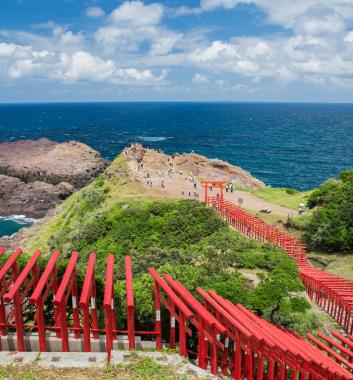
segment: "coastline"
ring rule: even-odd
[[[14,237],[21,229],[31,227],[41,221],[41,219],[36,219],[27,217],[24,215],[13,215],[9,216],[0,216],[0,239],[10,239]]]

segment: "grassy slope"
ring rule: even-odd
[[[59,206],[57,214],[50,220],[44,224],[40,224],[33,227],[30,236],[23,241],[23,245],[26,247],[28,252],[32,252],[38,248],[48,252],[49,247],[48,243],[51,236],[65,229],[73,229],[86,218],[93,216],[88,214],[94,214],[99,211],[91,213],[79,212],[79,210],[93,208],[98,205],[94,204],[98,199],[87,200],[87,194],[96,187],[98,181],[100,184],[99,188],[109,190],[105,195],[102,203],[98,204],[100,212],[108,210],[115,204],[123,201],[127,199],[132,200],[137,200],[150,199],[150,197],[144,197],[144,187],[140,184],[131,180],[128,167],[121,154],[119,155],[105,173],[90,185],[82,189],[67,199],[63,204]]]
[[[316,252],[310,252],[309,256],[312,263],[316,266],[330,273],[338,275],[347,279],[351,281],[353,280],[353,262],[352,255],[348,254],[332,254]]]
[[[312,190],[305,192],[297,192],[293,193],[289,190],[284,188],[275,188],[267,187],[260,189],[254,190],[253,192],[257,197],[269,202],[285,207],[295,210],[298,210],[300,202],[305,204],[312,191]]]

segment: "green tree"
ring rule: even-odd
[[[268,315],[269,319],[274,323],[278,323],[284,314],[288,316],[295,312],[304,312],[311,307],[306,300],[299,293],[305,289],[297,276],[293,276],[290,272],[279,270],[262,281],[249,296],[249,301],[253,309],[260,315]]]
[[[312,193],[308,203],[310,207],[318,206],[306,226],[306,238],[309,244],[316,248],[332,251],[350,252],[353,248],[353,169],[342,173],[338,181],[332,180],[328,181],[318,189]]]

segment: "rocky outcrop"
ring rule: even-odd
[[[192,174],[200,179],[221,180],[248,188],[253,189],[266,187],[264,183],[242,169],[227,162],[217,159],[209,159],[201,155],[193,153],[170,156],[160,152],[150,149],[145,149],[139,144],[134,144],[132,147],[126,148],[125,153],[129,159],[145,164],[145,166],[153,170],[168,170],[170,161],[173,163],[173,169],[177,172],[181,171],[185,174]]]
[[[36,141],[31,140],[27,140],[5,143],[0,144],[0,173],[9,176],[17,178],[26,183],[40,181],[56,185],[62,182],[68,182],[76,188],[80,188],[89,183],[107,167],[108,162],[102,158],[98,152],[86,145],[75,141],[60,143],[54,142],[47,139],[41,139]]]
[[[29,217],[38,218],[44,217],[49,211],[78,189],[93,181],[107,167],[108,162],[101,157],[99,153],[84,144],[73,141],[62,143],[53,142],[47,139],[42,139],[35,141],[29,140],[0,144],[0,215],[5,216],[19,214]]]
[[[27,184],[16,178],[0,175],[0,195],[1,199],[0,206],[0,216],[21,215],[25,215],[32,218],[43,218],[49,210],[53,208],[64,199],[61,195],[61,190],[59,186],[54,185],[39,181],[32,182]]]

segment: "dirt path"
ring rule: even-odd
[[[145,186],[148,195],[160,197],[169,197],[185,199],[202,199],[204,195],[200,180],[196,178],[192,180],[192,173],[178,172],[173,171],[168,175],[168,168],[169,162],[163,163],[158,167],[149,165],[145,161],[140,168],[138,162],[134,160],[129,160],[128,165],[134,177]],[[232,193],[223,192],[226,199],[238,205],[238,199],[242,197],[243,203],[242,207],[253,210],[258,212],[262,209],[269,209],[274,213],[280,216],[286,217],[297,213],[291,209],[276,205],[258,198],[250,192],[242,191],[235,191]],[[212,191],[216,195],[216,190]],[[172,159],[169,164],[172,165]]]

